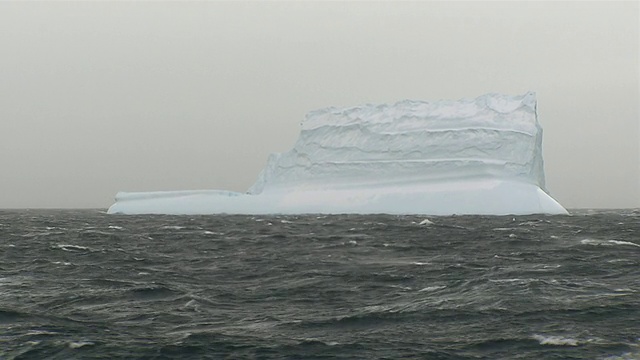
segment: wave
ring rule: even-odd
[[[568,346],[578,346],[581,342],[578,340],[573,338],[558,336],[546,336],[537,334],[533,334],[532,338],[538,341],[542,345]]]
[[[584,239],[580,241],[580,243],[586,245],[601,246],[605,246],[622,245],[640,247],[640,244],[638,244],[631,242],[627,241],[611,240],[589,239]]]
[[[71,252],[86,251],[90,251],[92,250],[88,247],[78,245],[68,244],[56,244],[53,248],[61,249],[62,250]]]

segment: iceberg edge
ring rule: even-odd
[[[302,131],[292,150],[281,154],[272,154],[255,184],[245,193],[217,190],[142,192],[121,192],[116,195],[116,201],[108,210],[109,214],[300,214],[310,213],[337,214],[355,213],[360,214],[488,215],[567,214],[566,210],[546,192],[542,156],[542,129],[537,118],[535,93],[529,92],[520,96],[489,94],[473,99],[430,102],[405,100],[391,105],[365,105],[344,109],[328,108],[310,112],[302,123]]]

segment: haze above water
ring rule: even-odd
[[[640,207],[639,48],[639,3],[580,2],[410,3],[178,2],[96,2],[38,3],[2,2],[0,6],[0,43],[4,49],[0,62],[0,208],[51,207],[108,207],[117,191],[200,189],[246,190],[255,180],[269,153],[287,151],[295,142],[304,113],[322,107],[394,102],[406,98],[424,100],[470,98],[490,92],[518,95],[530,90],[537,91],[539,119],[544,129],[544,151],[547,186],[553,196],[567,208]]]

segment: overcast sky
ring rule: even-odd
[[[200,189],[245,190],[253,183],[270,153],[289,150],[295,141],[305,112],[323,107],[395,102],[403,99],[426,100],[470,98],[490,92],[518,95],[530,90],[537,91],[539,118],[544,130],[544,154],[548,191],[567,208],[640,207],[639,2],[315,2],[0,2],[0,208],[55,207],[109,207],[117,191]]]

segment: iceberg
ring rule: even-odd
[[[246,193],[216,190],[145,192],[119,192],[108,214],[301,214],[307,213],[342,214],[348,213],[369,214],[375,213],[440,215],[465,214],[493,215],[522,214],[567,214],[566,210],[546,192],[542,152],[542,129],[538,121],[535,92],[517,96],[486,94],[475,99],[443,100],[432,102],[406,100],[391,104],[374,105],[370,104],[342,109],[332,107],[310,112],[302,123],[300,135],[292,150],[271,155],[255,183]]]

